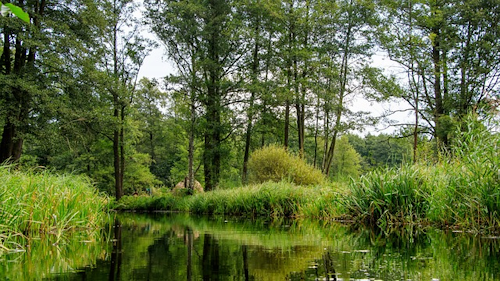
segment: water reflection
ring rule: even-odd
[[[389,233],[360,228],[356,229],[338,225],[321,226],[319,222],[299,221],[252,222],[245,220],[222,218],[209,219],[185,215],[161,214],[153,215],[121,214],[115,222],[110,233],[113,238],[103,248],[95,261],[86,267],[82,266],[75,272],[50,276],[50,280],[337,280],[500,280],[500,253],[499,240],[476,237],[470,235],[437,231],[422,232],[411,228]]]

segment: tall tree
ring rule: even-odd
[[[55,109],[53,105],[61,95],[61,90],[68,81],[74,81],[81,73],[87,53],[79,52],[83,50],[95,50],[95,40],[91,31],[99,22],[100,14],[92,1],[79,1],[68,3],[64,1],[21,1],[14,2],[31,15],[31,24],[22,23],[18,18],[8,17],[0,17],[1,42],[2,46],[0,60],[0,114],[2,130],[2,135],[0,143],[0,163],[7,160],[16,161],[20,159],[26,138],[36,133],[54,117]]]
[[[354,90],[359,82],[358,76],[361,76],[366,65],[360,62],[359,58],[364,57],[365,59],[370,57],[372,43],[370,39],[369,27],[373,19],[373,7],[368,3],[349,0],[338,2],[337,13],[325,15],[324,31],[327,35],[323,43],[323,51],[326,56],[325,60],[326,64],[330,69],[326,68],[324,74],[333,76],[327,78],[329,90],[334,92],[333,103],[327,106],[328,111],[331,108],[333,112],[333,125],[331,139],[328,146],[326,141],[324,158],[322,170],[325,175],[329,174],[334,155],[338,135],[357,123],[349,120],[345,118],[350,113],[350,118],[360,119],[364,114],[363,112],[350,112],[347,107],[348,97],[354,93]]]
[[[241,40],[241,18],[236,1],[209,0],[205,1],[186,1],[146,1],[147,15],[153,26],[153,30],[167,47],[169,53],[185,76],[191,80],[196,79],[199,89],[198,100],[202,103],[204,114],[203,118],[204,130],[204,155],[203,160],[205,183],[205,190],[211,190],[219,185],[222,156],[222,142],[226,137],[227,131],[222,116],[228,108],[231,92],[235,89],[231,74],[235,71],[247,47]]]
[[[123,181],[125,170],[125,121],[127,114],[127,109],[134,99],[136,88],[137,76],[142,63],[150,48],[152,43],[140,35],[140,23],[135,15],[137,8],[137,4],[132,0],[110,0],[102,2],[102,8],[106,11],[105,18],[107,24],[102,33],[102,47],[101,51],[102,58],[97,68],[102,71],[100,89],[108,94],[112,109],[112,120],[111,124],[112,130],[113,155],[115,187],[115,195],[118,200],[123,196]]]
[[[499,32],[497,25],[500,18],[498,1],[477,1],[473,0],[455,1],[438,0],[425,2],[412,0],[391,1],[381,1],[380,12],[385,19],[378,37],[382,46],[393,60],[397,62],[407,70],[408,78],[407,87],[414,97],[406,99],[416,112],[416,120],[424,120],[428,130],[419,130],[425,132],[430,130],[440,146],[448,147],[453,121],[459,121],[468,111],[479,110],[491,100],[498,97],[498,67],[500,43],[498,39]]]

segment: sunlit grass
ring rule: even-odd
[[[0,166],[0,236],[0,252],[20,248],[25,239],[35,235],[46,234],[52,235],[59,239],[68,231],[82,229],[99,229],[107,216],[107,198],[100,195],[87,178],[73,175],[54,175],[47,172],[36,172],[32,171],[24,172],[19,171],[10,166]]]

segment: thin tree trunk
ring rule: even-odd
[[[122,125],[123,109],[120,115],[120,102],[116,87],[118,85],[114,85],[116,88],[112,90],[113,102],[114,109],[113,112],[114,121],[115,121],[113,133],[113,144],[114,166],[115,192],[115,196],[118,201],[123,195],[123,174],[122,167],[123,165],[122,160],[123,148],[120,142],[123,137]],[[114,83],[118,83],[119,76],[118,69],[118,49],[117,38],[118,34],[117,25],[116,23],[113,27],[113,73]]]
[[[258,82],[259,60],[259,55],[258,57],[260,46],[259,42],[260,32],[260,16],[258,16],[255,28],[255,46],[254,46],[252,63],[251,67],[252,87],[247,117],[247,124],[245,140],[245,147],[243,163],[242,179],[242,183],[247,183],[247,175],[248,163],[250,151],[251,137],[253,121],[255,96],[256,96],[255,86]],[[256,2],[259,3],[259,1]]]
[[[195,134],[196,112],[196,89],[195,85],[196,81],[196,75],[197,71],[195,53],[194,55],[194,51],[191,56],[192,73],[191,73],[190,106],[190,123],[188,155],[188,185],[184,185],[194,194],[194,185],[195,181],[194,172],[194,142]]]
[[[332,138],[330,146],[327,155],[325,163],[322,170],[325,175],[328,176],[330,171],[331,164],[333,160],[337,137],[339,133],[341,125],[341,119],[343,111],[343,103],[346,93],[348,70],[348,61],[350,53],[350,44],[352,33],[351,12],[349,12],[349,25],[347,31],[344,47],[344,51],[342,61],[340,77],[340,88],[337,107],[335,112],[336,114],[336,119]]]
[[[289,145],[289,125],[290,103],[288,99],[287,99],[285,103],[285,118],[284,123],[285,121],[284,127],[284,142],[283,144],[286,149],[288,149]]]
[[[315,123],[314,142],[314,150],[313,165],[316,169],[317,165],[317,156],[318,144],[319,126],[319,112],[320,102],[320,98],[321,97],[317,96],[316,113]]]

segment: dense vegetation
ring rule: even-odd
[[[0,166],[0,225],[0,256],[6,250],[21,248],[29,239],[41,235],[54,237],[54,243],[58,243],[70,230],[90,230],[90,232],[99,231],[107,217],[107,207],[108,203],[106,197],[99,194],[86,177],[71,175],[58,176],[45,172],[20,172],[8,166]]]
[[[8,15],[0,17],[0,162],[26,167],[44,166],[52,170],[84,175],[92,179],[99,191],[114,195],[122,206],[144,203],[147,209],[170,209],[212,213],[305,215],[325,217],[347,214],[356,218],[380,223],[424,221],[446,224],[498,226],[498,135],[491,120],[498,117],[500,54],[500,4],[493,0],[435,1],[410,0],[362,1],[345,0],[283,1],[200,0],[162,1],[151,0],[55,1],[14,1],[30,15],[30,24]],[[139,71],[147,54],[162,45],[177,72],[160,81],[139,78]],[[384,113],[384,118],[400,111],[412,115],[407,121],[393,121],[372,116],[358,105],[364,100],[371,103],[396,102],[403,106]],[[198,179],[208,193],[177,200],[167,191],[182,180],[190,187]],[[393,133],[359,136],[354,133],[368,129],[378,121],[394,128]],[[383,52],[402,72],[391,72],[373,62],[375,52]],[[44,215],[43,229],[73,217]],[[28,191],[15,187],[15,197],[29,207]],[[264,169],[270,162],[274,168],[283,167],[283,171],[271,176]],[[237,188],[251,182],[260,183],[269,180],[284,180],[288,183],[268,183]],[[149,27],[158,40],[149,40],[142,31]],[[126,195],[149,193],[166,195],[134,198]],[[6,233],[23,233],[24,229],[10,229]],[[33,221],[22,217],[19,226]],[[272,149],[279,153],[271,160]],[[268,155],[258,160],[268,147]]]
[[[323,172],[325,176],[340,180],[381,167],[426,159],[453,144],[453,126],[462,123],[467,112],[474,111],[483,116],[498,107],[499,29],[500,9],[497,1],[422,1],[418,0],[362,1],[259,1],[219,0],[203,1],[154,1],[101,1],[13,1],[30,15],[30,24],[12,16],[0,17],[1,48],[0,71],[0,161],[19,162],[28,166],[45,166],[55,170],[86,174],[95,181],[99,189],[117,197],[159,186],[172,187],[186,177],[199,180],[206,190],[239,186],[248,182],[248,160],[253,151],[271,144],[280,144]],[[399,101],[402,107],[383,115],[405,110],[413,116],[407,121],[388,124],[396,129],[389,135],[368,135],[360,137],[351,133],[369,128],[377,119],[357,105],[362,99],[370,102]],[[146,55],[154,48],[165,48],[168,57],[175,65],[176,73],[161,81],[139,79],[138,72]],[[398,73],[378,68],[379,63],[372,63],[376,51],[384,52],[399,68]],[[143,35],[147,27],[154,33],[158,42],[154,42]],[[137,11],[142,4],[143,15]]]
[[[435,163],[425,162],[414,164],[405,164],[398,168],[382,169],[365,174],[358,180],[353,180],[349,183],[329,185],[319,182],[312,186],[294,184],[294,177],[289,174],[297,169],[292,165],[284,166],[280,164],[283,159],[287,160],[287,153],[276,147],[271,147],[255,152],[260,159],[264,153],[269,159],[278,158],[275,165],[261,165],[259,170],[249,170],[261,177],[266,176],[267,182],[263,184],[251,185],[240,188],[220,190],[188,197],[179,198],[169,193],[157,196],[123,197],[115,208],[122,209],[145,210],[178,210],[204,214],[216,214],[277,217],[306,217],[339,220],[348,219],[376,224],[382,227],[410,224],[450,227],[479,231],[500,231],[500,158],[496,147],[500,146],[500,135],[491,133],[481,122],[468,119],[467,126],[458,128],[462,134],[452,146],[452,150]],[[280,174],[286,176],[267,177]]]

